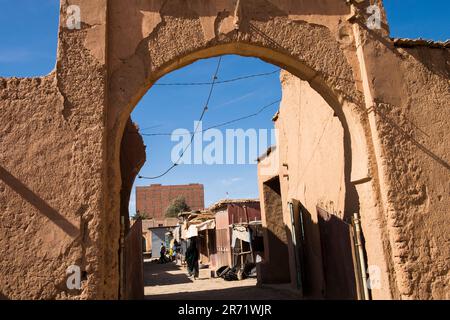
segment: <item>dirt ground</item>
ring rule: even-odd
[[[186,269],[174,263],[158,264],[149,260],[144,260],[144,281],[145,289],[144,291],[146,299],[155,299],[164,300],[168,299],[183,300],[270,300],[276,299],[281,300],[290,300],[300,298],[297,294],[284,285],[278,286],[257,286],[257,279],[247,279],[240,281],[226,281],[220,278],[211,278],[211,273],[210,269],[204,269],[200,270],[200,277],[196,280],[188,277]]]

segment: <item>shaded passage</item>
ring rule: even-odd
[[[290,290],[288,285],[260,286],[256,286],[256,279],[247,279],[240,281],[226,281],[220,278],[210,278],[211,269],[204,269],[200,270],[200,277],[196,281],[188,277],[185,268],[174,263],[160,264],[145,259],[144,266],[145,299],[157,299],[164,300],[168,299],[185,300],[248,300],[295,299],[299,299],[298,294]]]

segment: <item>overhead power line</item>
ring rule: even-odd
[[[192,135],[189,143],[183,151],[177,161],[171,165],[168,169],[158,176],[152,177],[139,176],[140,179],[154,180],[162,177],[166,175],[178,165],[180,161],[183,157],[185,152],[189,149],[193,142],[199,126],[204,117],[209,105],[214,89],[216,83],[218,78],[218,75],[222,59],[221,55],[218,60],[216,69],[211,83],[209,93],[204,106],[196,127]]]
[[[267,109],[268,108],[276,104],[281,102],[281,99],[279,99],[275,101],[262,107],[256,112],[249,114],[245,116],[234,119],[221,123],[211,126],[200,131],[198,131],[195,133],[202,133],[206,131],[211,129],[218,128],[231,124],[251,118],[257,116]],[[180,136],[191,135],[195,132],[188,132],[190,133],[182,133],[178,134],[174,133],[137,133],[135,134],[139,134],[143,136]]]
[[[278,69],[271,72],[256,74],[249,75],[220,81],[217,81],[213,84],[217,85],[218,84],[224,84],[239,81],[246,80],[252,78],[268,76],[278,73],[282,69]],[[185,83],[157,83],[153,85],[155,86],[201,86],[212,85],[213,83],[214,82],[189,82]]]

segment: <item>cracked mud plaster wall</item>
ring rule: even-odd
[[[237,54],[258,57],[275,64],[306,80],[337,110],[337,100],[345,101],[344,113],[351,110],[363,128],[368,142],[371,138],[364,116],[358,111],[365,104],[359,79],[360,69],[353,44],[347,45],[344,40],[352,39],[351,24],[345,20],[350,11],[344,1],[246,0],[237,9],[233,0],[164,0],[96,0],[63,0],[61,4],[61,21],[56,72],[38,79],[1,79],[0,84],[0,152],[1,241],[0,294],[10,298],[118,298],[118,264],[121,175],[120,154],[123,133],[132,110],[154,81],[169,72],[199,59],[224,54]],[[448,292],[448,226],[448,171],[437,158],[448,159],[448,132],[443,129],[448,118],[448,74],[439,74],[448,67],[426,49],[421,60],[419,50],[411,49],[402,58],[375,38],[365,44],[373,96],[392,107],[383,109],[399,123],[409,126],[404,118],[412,119],[429,135],[422,139],[416,127],[409,129],[439,157],[430,158],[431,153],[400,137],[377,115],[376,132],[380,132],[378,157],[385,162],[378,163],[381,180],[380,192],[387,194],[389,206],[385,210],[389,239],[383,246],[395,246],[395,283],[401,293],[394,297],[444,297]],[[74,262],[87,272],[82,291],[65,292],[65,268]],[[82,30],[65,29],[67,7],[72,4],[80,5],[82,16]],[[389,86],[382,79],[389,78],[401,86]],[[385,70],[402,70],[400,74],[388,75]]]
[[[365,48],[367,71],[370,76],[375,107],[376,128],[379,134],[379,142],[382,150],[381,155],[386,170],[383,180],[390,188],[387,194],[388,206],[385,213],[392,247],[395,266],[395,274],[399,288],[398,297],[405,299],[450,299],[450,196],[450,133],[449,129],[450,109],[450,49],[421,47],[411,48],[394,47],[391,43],[367,41]]]
[[[381,288],[372,291],[372,298],[377,299],[389,299],[391,295],[387,264],[381,237],[380,225],[376,221],[377,209],[373,207],[374,193],[370,181],[365,182],[357,194],[352,182],[352,177],[361,178],[368,174],[367,149],[357,140],[364,139],[364,131],[358,129],[358,121],[349,115],[342,117],[306,82],[286,72],[282,72],[281,77],[283,96],[279,112],[274,116],[275,126],[278,130],[277,152],[271,152],[267,158],[261,160],[258,166],[260,193],[262,198],[262,183],[276,175],[280,176],[283,202],[283,210],[279,218],[283,218],[285,226],[292,232],[289,207],[285,204],[294,199],[300,201],[307,211],[308,218],[306,224],[308,243],[305,254],[308,289],[307,298],[325,298],[324,293],[327,292],[323,270],[321,247],[316,206],[323,208],[341,220],[347,220],[353,212],[360,212],[364,226],[365,246],[369,265],[378,265],[381,269]],[[268,174],[269,170],[274,163],[276,167],[276,172]],[[262,205],[263,222],[265,220],[265,209]],[[291,263],[295,259],[291,256]]]
[[[121,190],[121,216],[123,216],[125,220],[125,232],[128,233],[130,226],[129,217],[130,219],[129,205],[133,184],[139,172],[146,160],[145,145],[142,137],[139,133],[139,128],[130,118],[127,123],[123,136],[121,144],[121,150],[120,159],[122,183]]]
[[[372,220],[376,208],[365,204],[367,195],[360,194],[361,211],[369,265],[381,266],[381,289],[372,290],[372,296],[376,298],[427,299],[449,299],[450,233],[449,197],[450,191],[450,148],[448,126],[450,115],[450,50],[423,47],[411,48],[396,48],[389,42],[366,41],[364,49],[375,105],[376,126],[382,150],[381,157],[385,172],[381,186],[387,194],[387,205],[384,213],[387,222],[384,228],[388,231],[390,246],[385,245]],[[305,203],[313,201],[318,193],[314,190],[314,181],[302,182],[308,187],[309,195],[299,191],[300,180],[297,165],[301,163],[302,156],[296,156],[294,152],[283,152],[283,145],[291,150],[300,144],[306,133],[293,133],[302,126],[295,122],[307,100],[319,105],[319,101],[314,101],[314,91],[309,99],[297,101],[296,95],[305,91],[299,86],[294,90],[294,82],[303,83],[297,79],[285,78],[283,88],[283,103],[275,125],[281,130],[279,145],[281,152],[279,162],[288,164],[288,169],[281,165],[278,170],[284,184],[284,193],[289,195],[282,203],[287,203],[289,197],[299,199]],[[391,276],[395,282],[392,293],[385,289],[389,286],[382,252],[392,248],[393,268]],[[318,114],[304,115],[303,123],[313,124]],[[301,150],[307,155],[313,152],[303,143]],[[325,166],[321,172],[333,171],[333,166]],[[315,129],[309,128],[307,135],[314,135]],[[332,179],[331,175],[318,180],[324,181]],[[285,221],[289,222],[289,216],[285,214]],[[326,164],[317,160],[316,164]],[[330,197],[334,192],[328,192]]]
[[[98,91],[98,74],[95,65],[88,65],[91,80],[79,79],[89,86],[80,92],[74,86],[66,86],[67,82],[59,81],[55,72],[44,78],[26,79],[0,79],[1,110],[0,115],[0,202],[1,207],[0,240],[1,255],[0,270],[0,287],[3,294],[12,299],[25,298],[41,299],[68,298],[80,292],[65,292],[66,268],[75,263],[87,272],[91,280],[98,278],[98,263],[100,255],[95,246],[100,234],[98,213],[103,211],[101,190],[102,186],[103,116],[101,105],[102,90]],[[65,80],[76,83],[76,78],[64,75]],[[84,295],[89,296],[89,288],[85,287]],[[59,61],[63,69],[68,61]]]
[[[277,174],[280,180],[281,188],[282,207],[276,218],[271,223],[266,216],[265,205],[262,210],[263,221],[269,224],[278,223],[281,218],[283,227],[278,230],[277,236],[285,236],[287,228],[292,233],[290,212],[287,203],[293,199],[300,201],[308,211],[311,222],[308,234],[307,258],[305,267],[309,289],[307,294],[308,298],[324,299],[325,286],[322,271],[323,269],[316,206],[319,206],[343,219],[346,191],[344,169],[344,137],[342,124],[333,110],[316,91],[312,89],[308,83],[282,70],[281,79],[283,96],[279,112],[274,116],[275,127],[278,131],[276,151],[270,153],[267,158],[261,160],[258,166],[261,197],[265,197],[266,193],[262,194],[263,183]],[[291,284],[296,285],[295,272],[291,276]],[[272,172],[269,168],[275,164],[278,172]],[[264,198],[265,203],[272,200]],[[295,263],[290,270],[295,270]],[[265,226],[272,228],[271,224]],[[295,257],[290,257],[291,262]]]
[[[258,57],[292,70],[298,75],[310,80],[314,78],[314,86],[330,99],[334,98],[336,93],[355,103],[363,103],[362,94],[355,88],[353,78],[358,72],[350,67],[352,53],[342,49],[338,33],[333,32],[338,28],[342,16],[350,12],[349,7],[343,2],[339,3],[327,1],[327,5],[322,4],[317,6],[305,1],[301,7],[295,1],[269,1],[263,0],[241,1],[242,6],[237,10],[235,1],[133,1],[125,3],[119,0],[111,0],[109,8],[108,49],[109,63],[109,84],[108,131],[111,133],[108,138],[108,155],[110,167],[107,175],[111,180],[107,202],[109,212],[114,212],[119,205],[116,195],[120,190],[116,178],[119,172],[116,164],[120,151],[120,135],[131,112],[135,105],[157,79],[167,73],[197,60],[222,54],[237,54]],[[313,69],[321,73],[321,77],[315,78]]]
[[[104,243],[105,226],[103,218],[104,210],[103,196],[104,144],[105,68],[86,46],[90,28],[84,23],[81,30],[70,31],[60,26],[57,64],[56,71],[42,78],[24,79],[0,79],[0,218],[0,246],[1,250],[0,269],[0,291],[7,299],[73,299],[99,297],[109,297],[102,292],[98,282],[103,281]],[[83,273],[82,290],[67,291],[66,282],[66,268],[74,264],[80,266]],[[63,0],[61,12],[64,12],[67,2]]]
[[[323,270],[320,238],[316,206],[322,207],[339,218],[344,219],[346,189],[345,180],[344,138],[342,123],[333,110],[320,95],[311,88],[309,84],[286,72],[282,72],[281,77],[283,96],[275,126],[279,131],[278,149],[280,160],[280,176],[283,204],[283,216],[286,226],[293,232],[290,221],[290,212],[287,203],[293,199],[300,201],[307,211],[309,218],[306,226],[308,239],[308,244],[305,255],[307,256],[305,270],[308,274],[309,296],[317,299],[324,298],[325,287],[324,276],[319,270]],[[290,268],[295,271],[295,263]],[[290,276],[295,280],[295,272]]]

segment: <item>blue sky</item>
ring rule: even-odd
[[[184,128],[190,131],[194,131],[194,121],[199,118],[209,90],[208,86],[194,87],[174,87],[154,86],[141,101],[132,114],[132,119],[138,123],[143,132],[151,133],[170,132],[179,128]],[[242,165],[184,165],[176,167],[172,172],[161,179],[152,181],[142,180],[137,180],[136,185],[145,185],[151,183],[171,184],[200,183],[205,184],[205,199],[206,205],[226,197],[234,198],[258,196],[256,181],[256,165],[252,164]],[[278,73],[267,76],[227,84],[217,85],[214,90],[209,109],[205,116],[203,123],[204,128],[255,113],[263,106],[281,98],[281,90]],[[141,171],[142,176],[155,176],[165,171],[171,164],[171,150],[177,143],[171,141],[170,137],[143,137],[147,147],[147,163]],[[249,74],[271,72],[279,68],[256,59],[233,56],[223,56],[219,73],[219,81]],[[218,58],[213,58],[200,61],[170,74],[160,80],[159,83],[188,82],[209,82],[216,67]],[[273,128],[272,117],[278,109],[278,103],[262,112],[259,116],[221,128],[222,133],[225,129],[240,128],[246,130],[251,128],[269,130]]]
[[[0,76],[5,77],[41,76],[50,72],[55,67],[56,55],[59,0],[0,0]],[[146,95],[137,106],[132,115],[133,120],[147,133],[171,132],[179,127],[193,131],[193,121],[198,119],[208,92],[208,87],[159,87],[155,86]],[[206,205],[225,197],[227,192],[229,197],[257,197],[256,165],[186,165],[179,166],[169,174],[160,179],[152,181],[137,180],[136,185],[144,185],[152,183],[173,184],[197,182],[205,184],[205,193]],[[384,0],[393,37],[423,38],[435,40],[445,40],[450,38],[450,25],[448,17],[450,10],[450,0]],[[262,106],[279,98],[281,94],[277,73],[269,76],[217,86],[203,124],[206,127],[253,113]],[[152,176],[160,174],[171,164],[170,152],[175,143],[170,141],[170,137],[144,137],[147,148],[147,162],[140,173],[145,176]],[[219,73],[220,80],[251,74],[268,72],[278,69],[257,59],[234,56],[224,56]],[[217,58],[200,61],[166,76],[160,82],[199,82],[209,81],[217,63]],[[272,129],[271,118],[278,108],[275,104],[256,117],[223,128],[239,128]],[[134,212],[134,194],[129,208]]]

